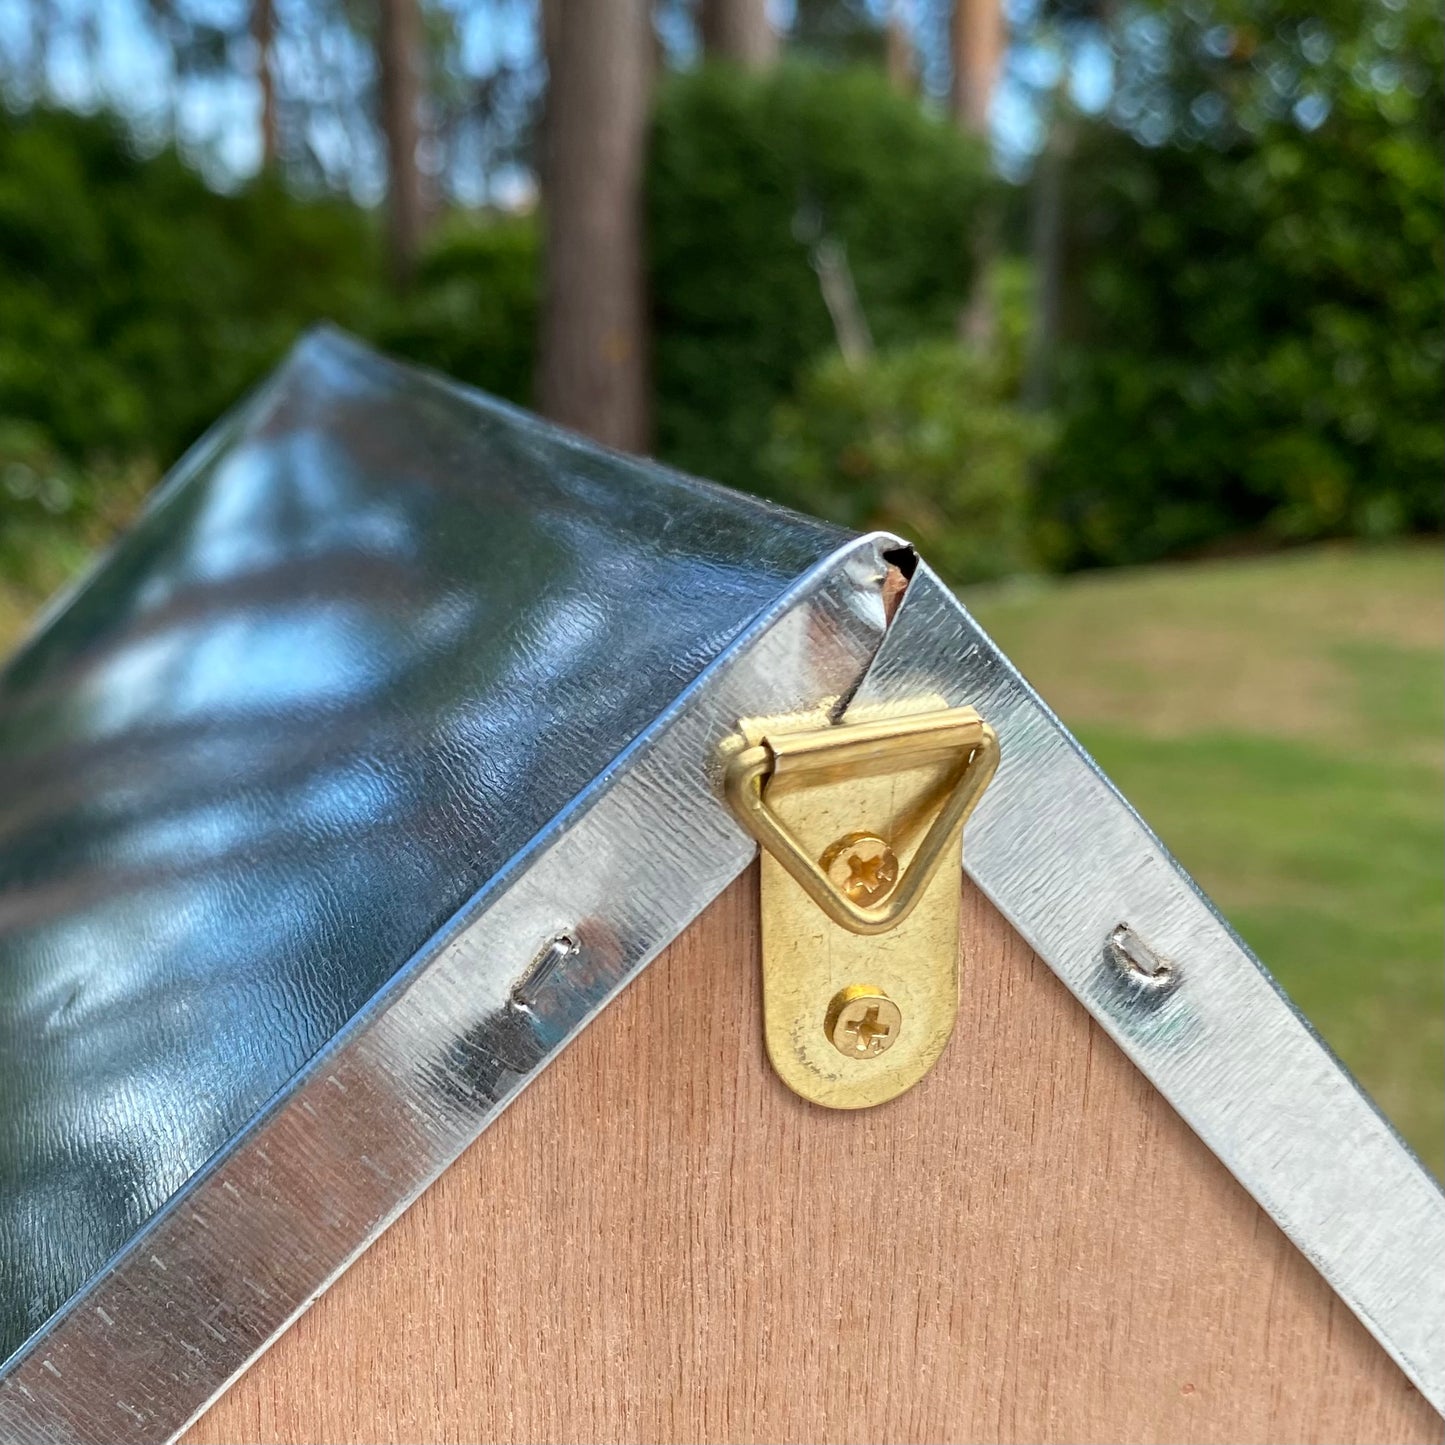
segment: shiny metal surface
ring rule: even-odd
[[[335,334],[309,338],[265,388],[186,460],[135,529],[0,677],[0,1358],[17,1349],[117,1252],[490,884],[749,626],[844,540],[835,530],[581,443],[509,409],[385,361]],[[839,678],[799,661],[777,680],[776,695],[792,703],[801,684],[840,686],[882,624],[870,620]],[[526,930],[458,1016],[472,1017],[506,968],[508,984],[551,933]],[[505,1068],[467,1056],[452,1090],[491,1097]],[[542,1045],[510,1021],[529,1068]],[[706,899],[690,895],[677,927]]]
[[[903,702],[926,690],[977,708],[998,731],[1002,762],[969,825],[963,865],[1004,914],[1332,1285],[1438,1410],[1445,1403],[1445,1195],[1187,875],[951,594],[926,567],[919,567],[853,705]]]

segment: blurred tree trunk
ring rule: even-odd
[[[950,29],[950,47],[952,60],[951,111],[960,127],[973,134],[986,135],[991,102],[1004,51],[1006,33],[1001,0],[954,0]]]
[[[378,57],[382,127],[388,155],[388,237],[393,280],[400,289],[408,286],[413,278],[423,238],[425,211],[418,151],[423,75],[423,37],[418,0],[379,0]]]
[[[1025,366],[1023,400],[1035,408],[1047,407],[1053,398],[1054,362],[1062,329],[1066,204],[1066,190],[1076,138],[1075,122],[1056,92],[1046,146],[1036,163],[1032,182],[1030,240],[1035,286],[1034,313]]]
[[[275,25],[274,0],[253,0],[251,12],[251,30],[257,53],[257,76],[261,93],[261,114],[262,168],[268,171],[275,166],[278,155],[278,129],[273,56]]]
[[[650,418],[642,216],[643,167],[652,73],[650,0],[547,0],[542,13],[549,74],[542,171],[545,236],[544,301],[539,342],[537,401],[543,414],[611,446],[639,452],[648,448]]]
[[[892,0],[887,13],[885,36],[886,70],[891,87],[900,94],[911,94],[916,90],[917,76],[916,60],[910,27],[902,0]]]
[[[991,103],[1006,44],[1006,27],[1001,0],[955,0],[949,23],[952,66],[950,109],[961,130],[987,141]],[[999,325],[990,284],[996,249],[997,216],[986,210],[976,218],[973,242],[974,279],[970,299],[958,318],[960,338],[983,351],[993,347]]]
[[[765,70],[777,60],[779,45],[778,36],[767,18],[765,0],[700,0],[699,25],[704,51],[708,57],[729,60],[751,70]]]

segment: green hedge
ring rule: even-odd
[[[765,461],[769,492],[779,499],[858,530],[889,529],[909,538],[951,582],[988,580],[1025,570],[1030,562],[1027,533],[1029,467],[1047,440],[1047,427],[1010,403],[996,366],[948,339],[884,351],[861,368],[850,369],[838,355],[826,356],[805,374],[794,400],[777,408]]]
[[[120,125],[104,119],[39,110],[21,117],[0,111],[0,419],[21,420],[42,430],[47,443],[72,461],[147,456],[166,464],[279,357],[303,326],[326,316],[354,326],[369,314],[378,268],[371,219],[349,205],[299,202],[273,182],[260,182],[233,196],[217,195],[171,151],[142,159]]]
[[[1444,222],[1440,29],[1408,0],[1407,83],[1376,90],[1350,50],[1337,53],[1331,114],[1312,132],[1280,116],[1224,136],[1146,147],[1102,122],[1086,125],[1070,168],[1067,333],[1057,351],[1056,424],[1031,486],[1034,554],[1059,567],[1146,560],[1249,536],[1283,539],[1441,527]],[[658,454],[683,467],[857,523],[900,526],[961,577],[1023,562],[1015,516],[1026,462],[1045,435],[1012,412],[1028,298],[1020,267],[1002,265],[1001,345],[986,366],[944,343],[971,288],[973,236],[981,208],[999,205],[979,150],[872,73],[788,65],[760,78],[713,66],[665,78],[659,94],[647,186]],[[456,219],[432,239],[414,292],[399,301],[386,292],[374,216],[339,202],[301,201],[268,180],[219,196],[171,151],[143,159],[113,122],[58,112],[0,113],[0,564],[8,567],[47,530],[87,539],[279,357],[304,326],[325,316],[401,353],[519,402],[530,398],[539,292],[536,220]],[[859,373],[844,370],[807,244],[819,232],[842,242],[879,355]]]
[[[891,91],[882,77],[867,70],[836,71],[786,65],[762,77],[711,66],[665,79],[658,100],[648,175],[649,282],[652,301],[657,450],[686,469],[742,487],[758,488],[773,409],[791,395],[805,367],[836,344],[806,243],[809,221],[844,245],[863,313],[880,348],[951,333],[971,284],[973,227],[989,187],[984,156],[948,123]]]
[[[432,238],[420,267],[413,293],[389,304],[372,332],[376,343],[392,354],[413,359],[510,401],[527,405],[532,393],[539,300],[539,230],[535,216],[457,219]]]
[[[157,474],[276,362],[303,328],[322,317],[365,328],[377,307],[378,250],[370,218],[349,205],[300,201],[269,180],[234,195],[217,195],[171,150],[143,158],[114,120],[41,110],[19,116],[0,109],[0,577],[40,588],[51,586],[87,548],[107,539]]]
[[[1440,405],[1445,383],[1445,254],[1445,174],[1439,144],[1445,129],[1440,26],[1414,6],[1415,39],[1401,51],[1405,77],[1391,89],[1375,89],[1369,66],[1341,47],[1332,62],[1340,74],[1328,118],[1312,133],[1285,116],[1225,136],[1148,148],[1102,123],[1088,127],[1070,164],[1070,331],[1058,375],[1059,439],[1037,487],[1038,533],[1045,560],[1062,567],[1143,561],[1248,537],[1280,541],[1344,535],[1377,536],[1441,526],[1445,444]]]

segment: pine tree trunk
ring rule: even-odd
[[[916,60],[910,26],[901,0],[891,0],[885,24],[885,55],[886,71],[892,88],[900,94],[913,94],[917,87],[917,75]]]
[[[251,15],[251,29],[257,52],[257,77],[261,94],[261,115],[262,169],[268,171],[273,168],[278,158],[278,125],[273,63],[273,50],[275,26],[274,0],[253,0]]]
[[[1005,47],[1005,24],[1000,0],[954,0],[950,31],[953,72],[950,100],[951,110],[957,123],[966,131],[980,135],[987,134],[990,106]]]
[[[699,24],[704,51],[708,57],[732,61],[748,69],[762,70],[774,63],[778,53],[778,37],[766,15],[766,0],[700,0]]]
[[[1054,365],[1062,330],[1067,182],[1075,140],[1075,125],[1058,98],[1064,87],[1059,86],[1053,110],[1065,112],[1052,115],[1047,144],[1036,163],[1032,186],[1030,229],[1035,291],[1034,315],[1025,366],[1023,400],[1035,408],[1045,408],[1053,397]]]
[[[648,449],[650,418],[642,212],[643,167],[652,73],[649,0],[548,0],[542,19],[550,75],[544,135],[543,192],[545,235],[544,302],[540,334],[537,403],[545,415],[611,446],[638,452]]]
[[[414,276],[424,231],[424,203],[418,153],[423,75],[423,37],[417,0],[379,0],[378,58],[382,125],[388,156],[388,238],[393,279],[398,288],[406,288]]]
[[[964,131],[987,141],[992,98],[1006,47],[1007,35],[1001,0],[955,0],[950,19],[950,45],[952,64],[950,108],[956,123]],[[970,298],[957,319],[960,339],[979,350],[989,351],[996,341],[998,322],[990,282],[997,246],[998,217],[986,209],[975,218],[972,251],[974,278]]]

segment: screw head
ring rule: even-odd
[[[823,870],[834,884],[852,901],[861,906],[869,906],[885,898],[897,883],[899,872],[898,858],[886,840],[868,832],[856,832],[839,839],[824,852],[820,861]]]
[[[835,1048],[846,1057],[857,1060],[877,1057],[891,1047],[901,1033],[902,1019],[900,1008],[880,988],[870,985],[852,985],[840,991],[832,1000],[825,1019],[825,1033]]]

